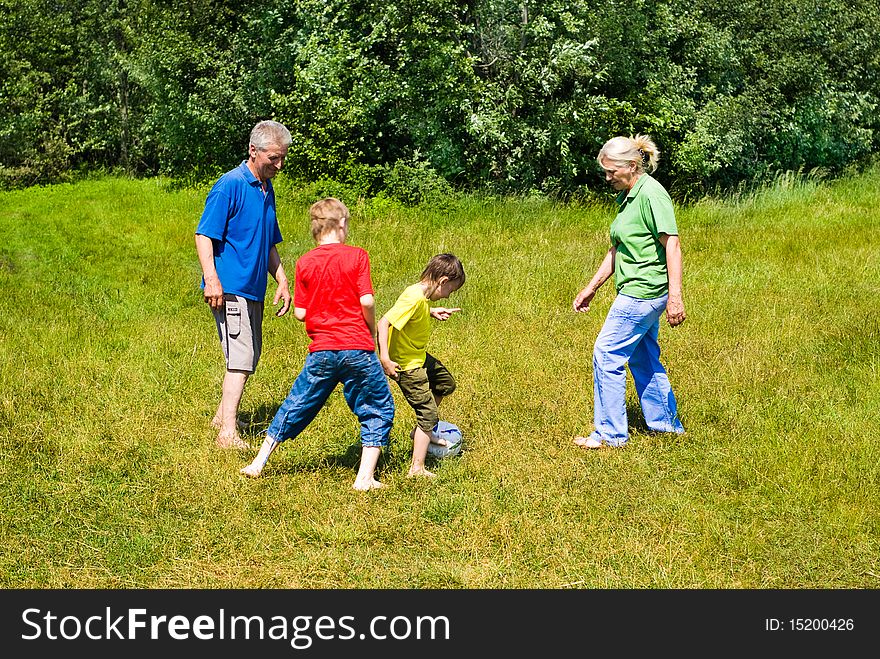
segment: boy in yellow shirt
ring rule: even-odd
[[[416,414],[417,424],[412,433],[413,443],[412,461],[408,476],[434,476],[424,465],[429,443],[440,443],[446,440],[435,440],[431,432],[439,421],[438,407],[443,398],[451,394],[456,388],[455,380],[446,367],[426,350],[431,331],[430,318],[445,321],[460,308],[430,307],[429,302],[447,298],[464,284],[465,274],[460,260],[452,254],[440,254],[431,258],[421,275],[419,282],[406,288],[393,306],[378,322],[379,359],[386,374],[397,382],[405,398]]]

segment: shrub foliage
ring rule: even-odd
[[[742,0],[734,4],[707,0],[441,0],[191,0],[184,4],[163,0],[1,0],[0,15],[0,183],[10,186],[60,180],[86,170],[119,169],[135,174],[208,177],[242,159],[250,126],[264,117],[282,120],[295,136],[287,167],[300,180],[339,180],[365,194],[386,194],[410,203],[448,188],[568,195],[598,186],[594,154],[613,134],[650,133],[663,150],[663,180],[679,196],[738,185],[771,171],[821,168],[833,172],[877,150],[880,54],[879,0]]]

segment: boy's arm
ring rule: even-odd
[[[432,307],[429,311],[430,316],[437,320],[444,321],[449,319],[453,313],[461,311],[461,308]]]
[[[375,309],[374,296],[371,294],[367,294],[360,297],[360,303],[362,310],[363,316],[372,336],[376,336],[376,328]]]
[[[306,318],[306,309],[299,307],[294,307],[294,317],[299,321],[304,322]]]
[[[377,338],[379,354],[379,358],[385,372],[389,377],[396,378],[398,372],[399,364],[391,360],[389,354],[389,337],[391,325],[387,317],[383,316],[378,323],[378,338]]]

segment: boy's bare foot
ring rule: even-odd
[[[370,479],[372,480],[364,482],[356,480],[352,487],[356,490],[361,491],[369,491],[369,490],[385,488],[387,486],[380,482],[375,479]]]
[[[225,449],[227,448],[244,449],[248,449],[253,448],[237,434],[231,437],[227,436],[217,436],[216,443],[217,447]]]
[[[239,473],[247,477],[252,478],[259,478],[261,474],[261,469],[253,464],[251,464],[241,469]]]
[[[432,478],[436,477],[435,473],[429,471],[423,467],[416,469],[411,468],[408,473],[408,477],[411,478],[417,476]]]

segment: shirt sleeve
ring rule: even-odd
[[[402,330],[409,321],[415,311],[418,300],[404,291],[397,300],[390,310],[383,315],[392,326],[398,330]]]
[[[203,235],[215,240],[223,240],[225,236],[231,201],[226,191],[219,185],[215,184],[207,196],[206,203],[195,233],[199,235]]]
[[[650,218],[650,222],[649,227],[654,235],[659,238],[659,234],[678,235],[678,231],[673,206],[670,198],[664,196],[662,197],[649,197],[645,208]]]
[[[362,296],[374,293],[374,290],[371,279],[371,273],[369,257],[365,250],[361,250],[361,256],[357,282],[358,291],[358,295]]]
[[[302,268],[299,260],[295,263],[294,286],[294,307],[299,308],[307,309],[307,292],[304,282]]]

